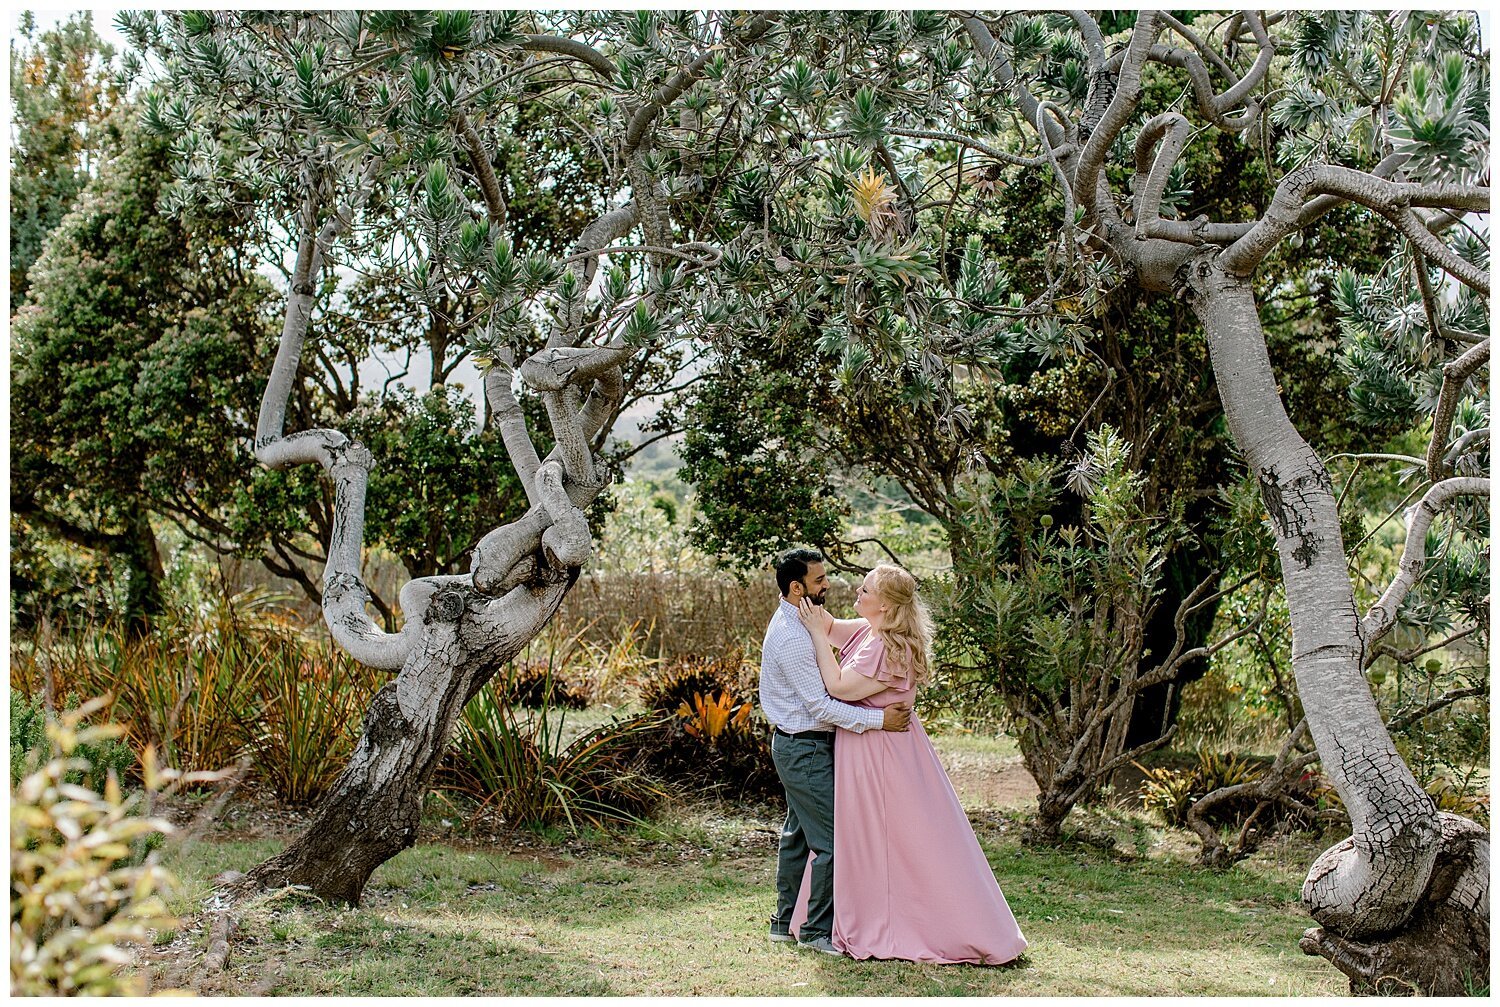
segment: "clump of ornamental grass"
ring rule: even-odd
[[[293,806],[309,806],[326,793],[350,758],[362,728],[362,717],[384,677],[378,672],[359,663],[327,641],[305,646],[289,639],[267,653],[261,669],[257,704],[247,709],[239,722],[259,778],[268,783],[281,800]]]
[[[442,776],[450,789],[466,793],[484,808],[492,808],[509,824],[528,827],[563,825],[575,833],[585,824],[602,826],[610,822],[637,823],[666,796],[654,778],[643,771],[645,741],[656,722],[648,716],[614,719],[571,738],[565,728],[566,710],[554,711],[545,704],[535,711],[521,712],[506,699],[503,682],[491,681],[470,700],[461,713]]]
[[[136,635],[116,619],[57,633],[48,625],[31,640],[11,648],[11,688],[34,700],[70,695],[111,697],[103,715],[126,728],[124,739],[137,758],[150,745],[163,765],[184,771],[219,770],[239,760],[253,736],[242,729],[274,685],[268,678],[302,644],[281,614],[283,597],[255,589],[216,599],[212,604],[164,615],[147,635]]]

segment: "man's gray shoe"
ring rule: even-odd
[[[791,933],[780,933],[773,930],[768,933],[768,941],[775,943],[794,943],[796,939]]]
[[[829,937],[820,936],[804,941],[798,941],[796,945],[800,948],[808,949],[832,956],[844,957],[844,953],[836,948]]]

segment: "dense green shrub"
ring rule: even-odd
[[[14,789],[22,778],[35,771],[46,761],[51,746],[48,741],[48,717],[40,702],[12,690],[10,697],[10,736],[11,784]],[[73,757],[77,761],[66,769],[62,782],[96,791],[103,791],[111,771],[121,780],[133,766],[135,759],[129,747],[110,736],[101,735],[97,739],[91,736],[79,740],[75,739]],[[68,709],[79,705],[77,697],[69,694],[64,704]]]

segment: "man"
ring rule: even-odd
[[[781,555],[776,562],[776,576],[782,599],[767,631],[763,646],[759,685],[761,708],[773,726],[772,757],[785,792],[788,810],[779,845],[776,910],[770,921],[770,941],[791,942],[790,924],[810,853],[814,855],[806,920],[796,939],[799,946],[832,955],[841,955],[831,942],[833,916],[834,726],[857,732],[872,730],[907,731],[911,710],[910,703],[893,704],[881,710],[850,705],[831,698],[824,688],[811,638],[797,614],[803,597],[820,606],[824,603],[829,585],[821,553],[797,548]]]

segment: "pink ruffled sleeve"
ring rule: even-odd
[[[906,676],[898,672],[887,659],[883,641],[866,627],[862,627],[853,634],[844,650],[841,667],[846,670],[852,670],[865,677],[872,678],[884,684],[904,682]]]

